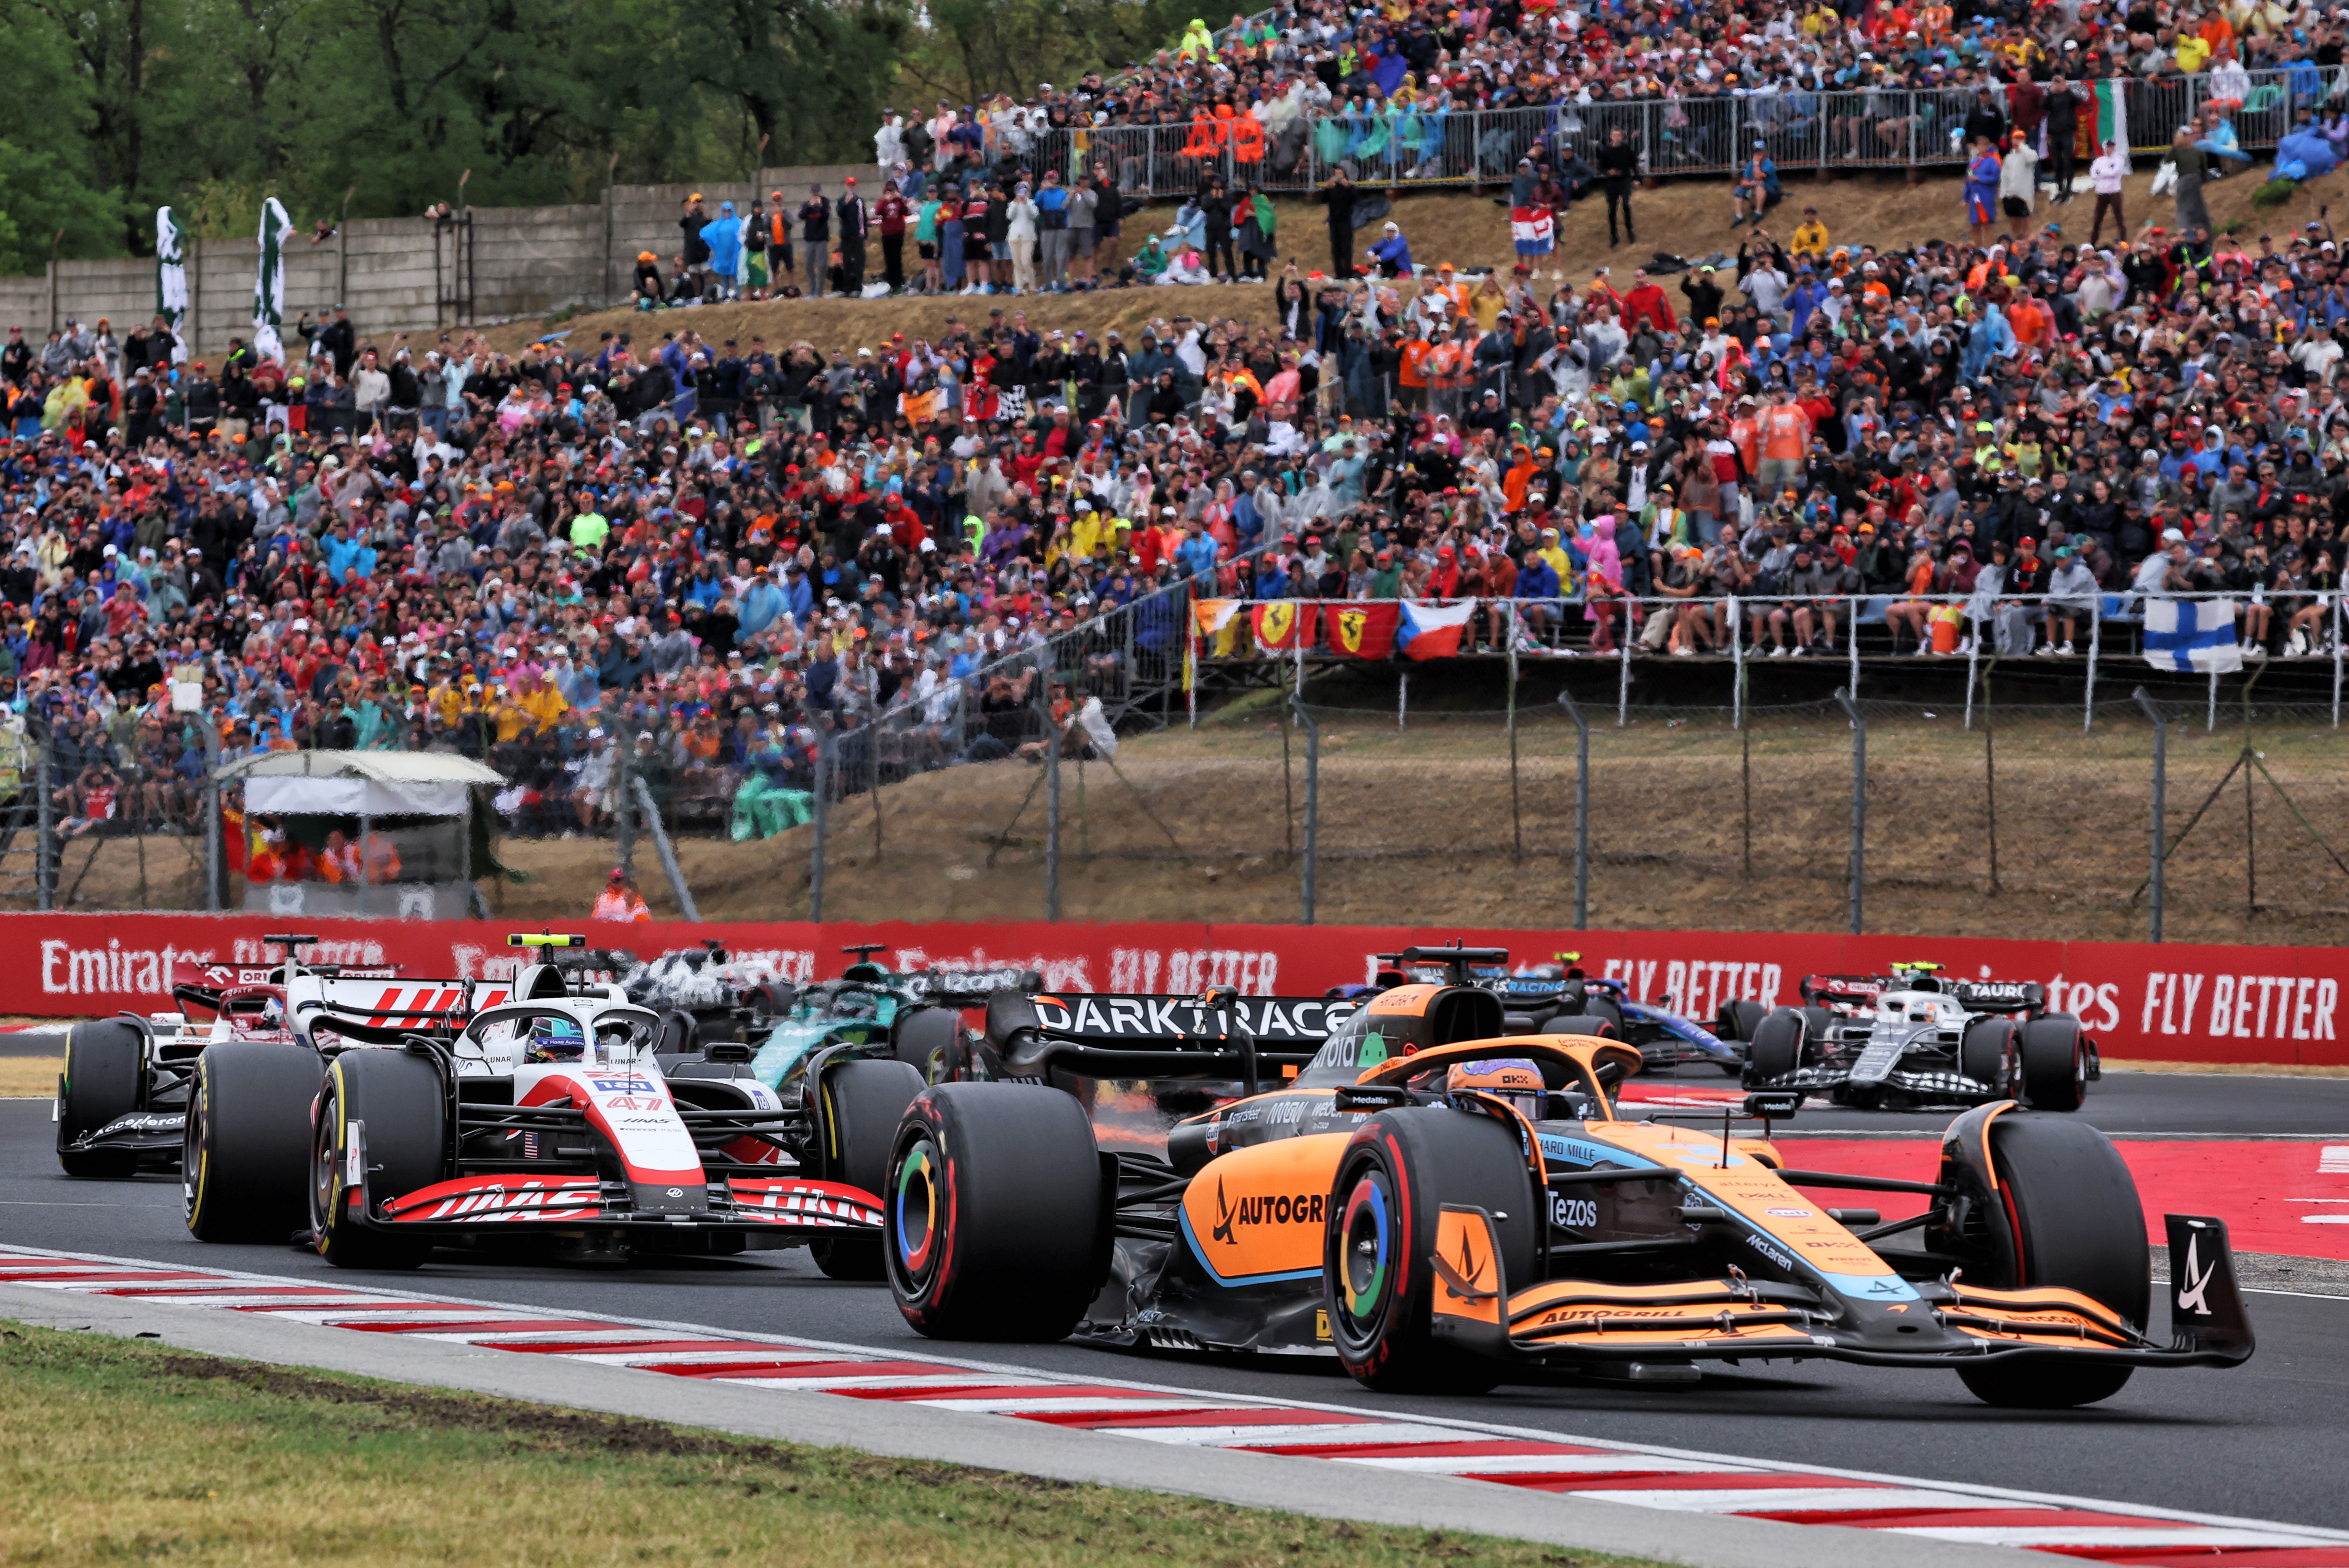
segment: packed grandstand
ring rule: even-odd
[[[2252,659],[2331,652],[2338,630],[2349,420],[2339,389],[2349,289],[2323,223],[2270,244],[2147,223],[2106,242],[2002,214],[1990,234],[1893,248],[1756,216],[1734,257],[1469,275],[1439,258],[1350,265],[1351,220],[1327,190],[1332,265],[1271,274],[1272,324],[1164,313],[1130,332],[1062,332],[982,297],[933,338],[705,340],[686,311],[503,352],[463,331],[420,353],[322,317],[280,361],[241,343],[208,366],[165,327],[13,333],[0,361],[8,389],[5,703],[55,738],[57,805],[77,821],[186,805],[208,748],[442,747],[488,758],[517,779],[515,828],[592,832],[608,819],[616,750],[721,818],[741,785],[801,797],[825,738],[896,732],[899,768],[989,759],[1032,735],[1035,707],[1129,691],[1137,665],[1299,647],[1375,654],[1431,627],[1444,648],[1763,658],[1965,650],[2078,658],[2101,623],[2181,596],[2222,601],[2227,650]],[[1781,96],[1834,82],[1944,78],[1976,101],[1978,144],[2059,160],[2114,72],[2307,65],[2322,97],[2339,65],[2339,26],[2271,5],[2109,16],[2092,0],[2011,19],[1878,3],[1843,14],[1474,9],[1385,18],[1306,8],[1185,46],[1113,85],[1044,94],[1034,130],[1299,102],[1572,104]],[[994,159],[1024,204],[1019,146],[955,130],[900,160],[926,205]],[[1562,201],[1567,159],[1628,190],[1636,161],[1538,138],[1515,172],[1516,210]],[[1442,603],[1450,612],[1325,618],[1302,601]],[[1071,170],[1110,193],[1095,224],[1116,225],[1114,170]],[[1225,240],[1257,210],[1244,193],[1210,233]],[[852,774],[873,777],[881,753],[849,744]]]

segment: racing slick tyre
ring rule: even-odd
[[[1835,1021],[1835,1014],[1824,1006],[1807,1004],[1798,1010],[1806,1023],[1807,1038],[1823,1041]]]
[[[282,1243],[304,1224],[307,1212],[306,1183],[312,1106],[319,1093],[324,1066],[316,1050],[292,1042],[228,1041],[208,1046],[198,1058],[188,1097],[181,1161],[184,1222],[191,1235],[207,1242],[261,1241]]]
[[[448,1114],[441,1075],[432,1061],[401,1049],[357,1049],[342,1053],[329,1064],[314,1115],[310,1168],[310,1218],[316,1249],[332,1266],[390,1270],[419,1267],[432,1250],[430,1241],[367,1230],[351,1221],[347,1179],[351,1125],[362,1126],[368,1191],[378,1203],[447,1178]]]
[[[1621,1039],[1624,1033],[1624,1023],[1620,1010],[1612,998],[1594,992],[1586,997],[1581,1011],[1583,1016],[1604,1021],[1611,1026],[1615,1038]]]
[[[2076,1112],[2084,1103],[2087,1071],[2087,1057],[2077,1019],[2066,1014],[2050,1014],[2021,1023],[2018,1032],[2023,1097],[2033,1109],[2054,1112]]]
[[[956,1063],[960,1042],[961,1016],[955,1009],[920,1007],[899,1017],[893,1032],[893,1045],[897,1060],[912,1066],[926,1084],[946,1081]]]
[[[1723,1040],[1753,1041],[1756,1029],[1769,1012],[1760,1002],[1749,999],[1738,999],[1723,1002],[1717,1015],[1715,1033]]]
[[[1994,1097],[2013,1097],[2015,1073],[2013,1064],[2015,1026],[2010,1019],[1982,1019],[1970,1023],[1961,1038],[1959,1054],[1959,1070],[1966,1076],[1991,1086]]]
[[[900,1313],[918,1333],[936,1339],[1050,1342],[1065,1338],[1081,1318],[1107,1274],[1109,1214],[1102,1168],[1091,1124],[1073,1096],[1039,1085],[961,1083],[930,1086],[913,1102],[895,1135],[883,1200],[887,1274]]]
[[[2142,1332],[2150,1305],[2149,1257],[2141,1202],[2130,1173],[2109,1137],[2081,1122],[2009,1112],[1993,1119],[1989,1129],[1992,1158],[2011,1218],[2021,1263],[2003,1279],[1987,1280],[1994,1288],[2057,1287],[2078,1291],[2114,1310]],[[2128,1382],[2132,1367],[2068,1364],[2052,1357],[2044,1361],[2019,1359],[1959,1371],[1965,1386],[1985,1403],[2008,1408],[2062,1409],[2107,1399]]]
[[[1804,1012],[1784,1007],[1767,1013],[1754,1028],[1744,1072],[1747,1083],[1752,1085],[1764,1085],[1796,1070],[1801,1064],[1807,1027]]]
[[[852,1186],[878,1198],[884,1191],[892,1141],[910,1103],[926,1086],[918,1072],[903,1061],[855,1059],[836,1063],[824,1072],[816,1106],[815,1140],[823,1179]],[[821,1238],[811,1244],[811,1255],[828,1278],[875,1282],[885,1278],[881,1236],[871,1231]]]
[[[128,1178],[136,1172],[138,1157],[134,1151],[109,1148],[67,1153],[67,1145],[141,1107],[146,1040],[135,1024],[111,1019],[74,1024],[67,1032],[65,1064],[58,1089],[57,1145],[61,1166],[67,1175],[80,1178]]]
[[[1356,1131],[1340,1160],[1327,1210],[1323,1284],[1334,1345],[1347,1372],[1364,1386],[1383,1392],[1482,1392],[1500,1382],[1506,1366],[1437,1339],[1432,1325],[1436,1275],[1433,1256],[1444,1203],[1475,1205],[1493,1216],[1501,1240],[1501,1283],[1509,1289],[1532,1282],[1537,1231],[1546,1217],[1524,1151],[1509,1128],[1492,1117],[1434,1106],[1381,1112]]]

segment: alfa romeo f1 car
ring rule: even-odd
[[[2021,1099],[2035,1109],[2069,1112],[2080,1108],[2087,1083],[2100,1075],[2095,1045],[2071,1013],[2048,1012],[2046,988],[2034,982],[1945,980],[1932,964],[1895,965],[1892,976],[1807,976],[1801,984],[1806,1006],[1775,1010],[1754,1026],[1743,1078],[1747,1088],[1826,1094],[1837,1103],[1868,1108],[1919,1108]]]
[[[319,939],[305,935],[275,935],[264,940],[285,948],[288,957],[277,965],[254,965],[179,961],[169,978],[179,1009],[75,1023],[67,1032],[66,1058],[53,1109],[59,1162],[68,1176],[125,1178],[143,1169],[171,1170],[181,1162],[191,1086],[200,1054],[208,1045],[223,1041],[290,1041],[290,1008],[314,1002],[361,1011],[382,1002],[388,989],[378,982],[397,977],[397,968],[304,964],[300,950]]]
[[[949,1083],[926,1088],[899,1127],[888,1165],[885,1248],[893,1295],[915,1329],[936,1338],[1088,1339],[1103,1345],[1333,1352],[1355,1378],[1378,1390],[1476,1391],[1534,1366],[1587,1370],[1804,1357],[1955,1371],[1976,1397],[2002,1407],[2070,1407],[2109,1397],[2141,1366],[2234,1366],[2253,1353],[2222,1222],[2187,1215],[2167,1220],[2175,1288],[2168,1344],[2151,1338],[2146,1228],[2128,1168],[2094,1128],[1998,1103],[1956,1119],[1930,1183],[1791,1168],[1767,1136],[1620,1118],[1611,1092],[1642,1064],[1635,1049],[1593,1035],[1503,1036],[1500,999],[1482,987],[1410,984],[1384,992],[1344,1021],[1292,1081],[1183,1122],[1157,1156],[1101,1149],[1080,1098],[1032,1083]],[[1051,1075],[1227,1074],[1266,1056],[1239,1029],[1099,1046],[1054,1027],[1041,1008],[1000,996],[989,1007],[989,1036],[1008,1057]],[[1884,1223],[1872,1211],[1823,1207],[1815,1191],[1909,1193],[1928,1200],[1921,1215]],[[1754,1095],[1750,1113],[1787,1115],[1795,1096]]]

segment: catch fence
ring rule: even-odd
[[[1726,177],[1742,170],[1758,143],[1780,176],[1842,169],[1907,170],[1962,165],[1970,155],[1962,130],[1977,100],[1971,88],[1917,90],[1887,88],[1558,104],[1540,107],[1436,111],[1402,103],[1376,111],[1305,115],[1247,136],[1168,110],[1155,122],[1040,131],[990,129],[981,152],[982,166],[997,173],[1059,171],[1065,180],[1105,171],[1130,199],[1174,199],[1203,188],[1210,175],[1277,193],[1310,194],[1325,189],[1340,169],[1357,183],[1400,189],[1507,183],[1521,159],[1541,149],[1574,180],[1592,178],[1596,153],[1619,130],[1639,151],[1642,174]],[[2120,83],[2127,140],[2137,154],[2158,154],[2214,100],[2226,108],[2239,144],[2247,151],[2272,149],[2303,112],[2349,103],[2349,67],[2252,71],[2245,98],[2216,99],[2209,75]],[[2100,105],[2093,99],[2078,109],[2089,124],[2096,123]],[[2075,171],[2085,179],[2088,157]]]

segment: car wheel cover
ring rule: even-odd
[[[1382,1174],[1374,1168],[1362,1171],[1350,1192],[1340,1218],[1340,1266],[1338,1272],[1340,1303],[1349,1325],[1365,1341],[1374,1336],[1383,1317],[1392,1272],[1393,1237],[1392,1200]]]
[[[932,1141],[924,1136],[909,1147],[900,1161],[891,1198],[895,1262],[915,1294],[926,1289],[941,1249],[939,1229],[941,1220],[938,1186],[943,1163]]]

